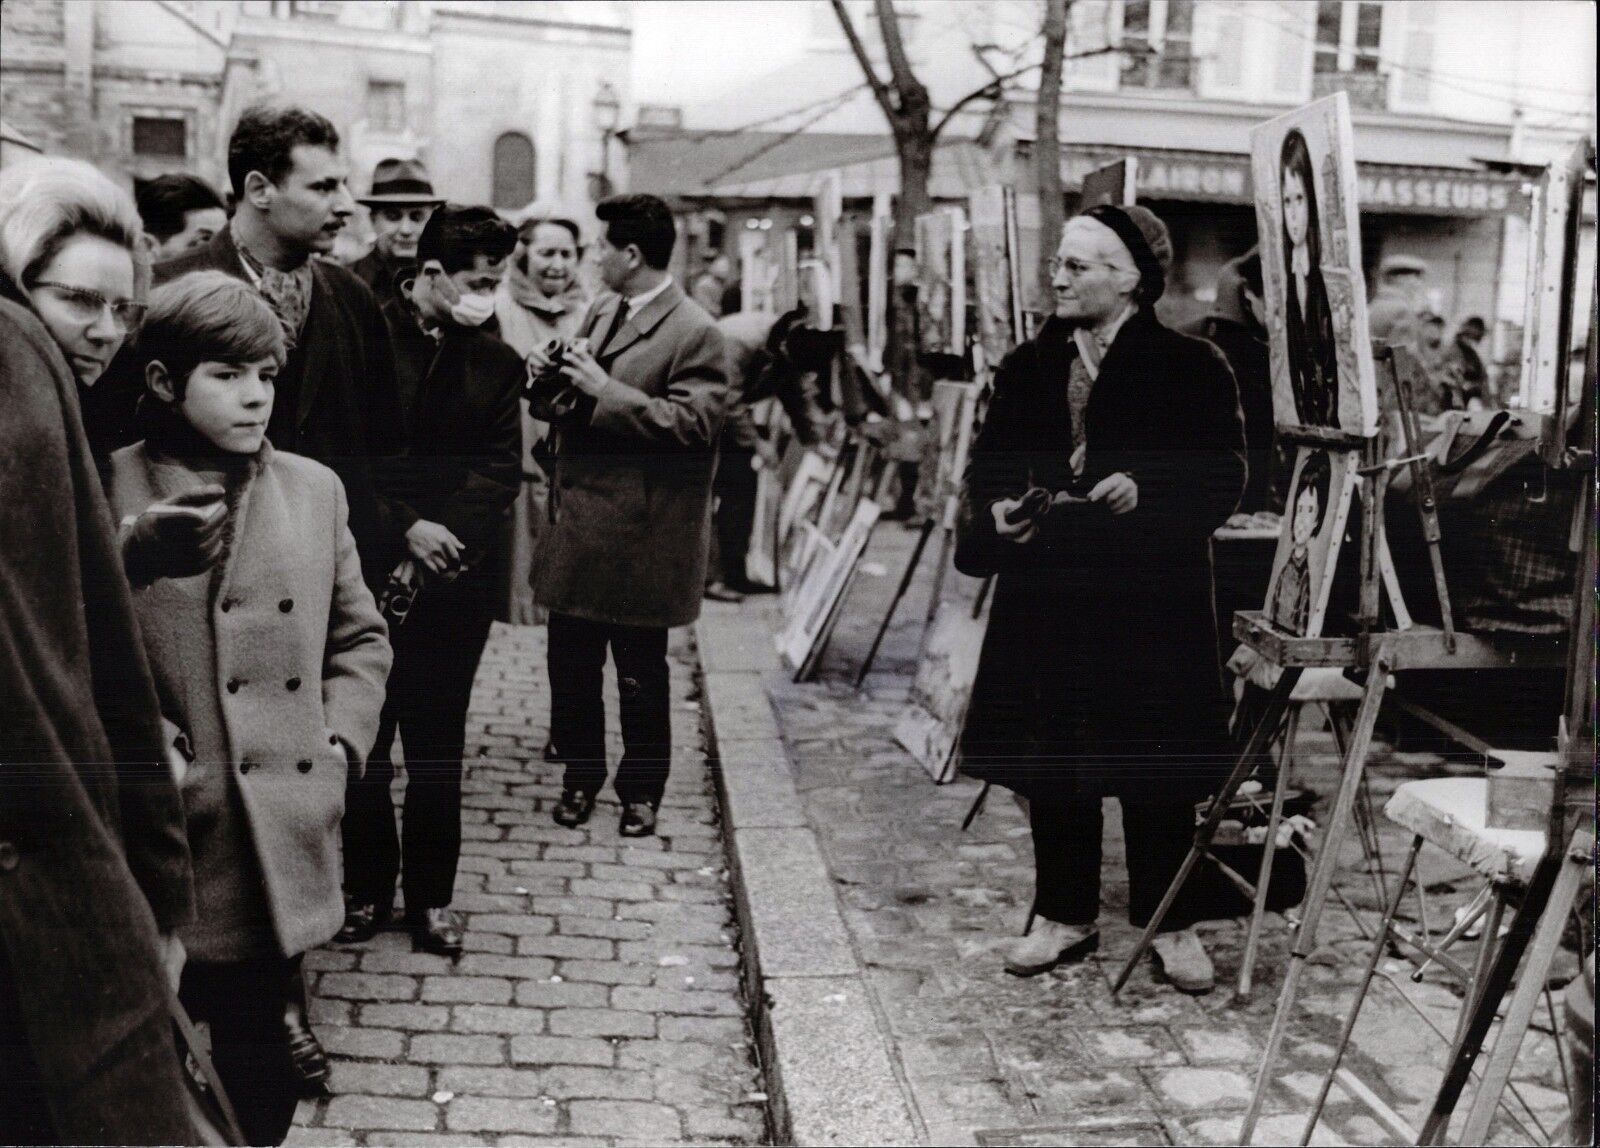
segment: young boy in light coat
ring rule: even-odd
[[[216,562],[201,574],[148,581],[131,568],[135,605],[181,782],[196,876],[197,918],[180,935],[190,955],[179,994],[196,1018],[210,1023],[214,1058],[251,1144],[279,1144],[291,1125],[299,1088],[284,1021],[286,989],[300,955],[330,938],[341,924],[339,829],[348,772],[362,768],[376,732],[392,657],[386,627],[362,578],[342,484],[332,470],[307,458],[275,451],[264,435],[285,350],[279,321],[251,286],[218,272],[195,272],[157,289],[140,343],[147,387],[141,414],[148,437],[112,455],[108,497],[126,533],[153,532],[147,509],[169,496],[191,493],[189,514],[221,519]]]

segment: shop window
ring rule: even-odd
[[[403,133],[406,125],[405,104],[405,86],[403,82],[380,80],[369,80],[367,87],[366,111],[369,128],[376,132],[391,134]]]
[[[1193,79],[1194,54],[1193,45],[1195,0],[1124,0],[1120,41],[1123,48],[1121,87],[1189,90]]]
[[[528,136],[519,132],[507,132],[499,136],[494,143],[492,174],[492,205],[497,208],[513,209],[522,208],[535,198],[536,159],[534,146]]]
[[[144,157],[181,160],[187,158],[187,124],[183,118],[144,116],[135,116],[132,121],[132,150],[135,155]]]

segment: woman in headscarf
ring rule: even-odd
[[[1055,315],[1005,360],[965,478],[956,566],[967,574],[999,575],[962,746],[966,770],[1028,797],[1036,865],[1035,926],[1006,953],[1006,970],[1025,977],[1086,956],[1098,947],[1103,796],[1120,798],[1126,835],[1130,918],[1136,926],[1148,922],[1194,837],[1195,806],[1229,771],[1228,704],[1218,673],[1208,543],[1239,500],[1246,474],[1241,416],[1233,376],[1215,347],[1165,328],[1154,313],[1173,251],[1165,225],[1143,207],[1098,206],[1068,222],[1053,267]],[[1169,980],[1189,992],[1210,989],[1215,971],[1191,925],[1217,913],[1187,897],[1169,915],[1153,946]],[[1047,514],[1030,513],[1023,495],[1038,487],[1055,499]]]
[[[589,301],[578,280],[577,271],[582,250],[578,225],[568,218],[535,214],[522,224],[510,268],[496,295],[495,313],[502,339],[521,355],[576,333]],[[506,605],[503,619],[518,625],[543,622],[543,612],[534,601],[529,581],[534,548],[546,522],[548,498],[547,478],[537,459],[543,458],[550,425],[532,417],[524,400],[522,404],[523,437],[522,450],[523,484],[508,525]]]

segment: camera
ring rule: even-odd
[[[588,350],[588,340],[582,338],[566,339],[555,338],[549,341],[542,349],[547,359],[546,365],[541,368],[536,368],[530,358],[527,364],[527,381],[525,392],[530,401],[541,400],[552,404],[570,385],[569,381],[562,373],[571,352]]]

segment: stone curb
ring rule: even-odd
[[[800,1145],[900,1145],[921,1141],[893,1062],[892,1048],[874,1013],[862,967],[855,952],[813,830],[808,826],[763,678],[779,668],[763,613],[708,602],[695,628],[707,726],[708,758],[722,803],[724,841],[745,951],[744,978],[767,1084],[772,1129],[777,1143]]]

